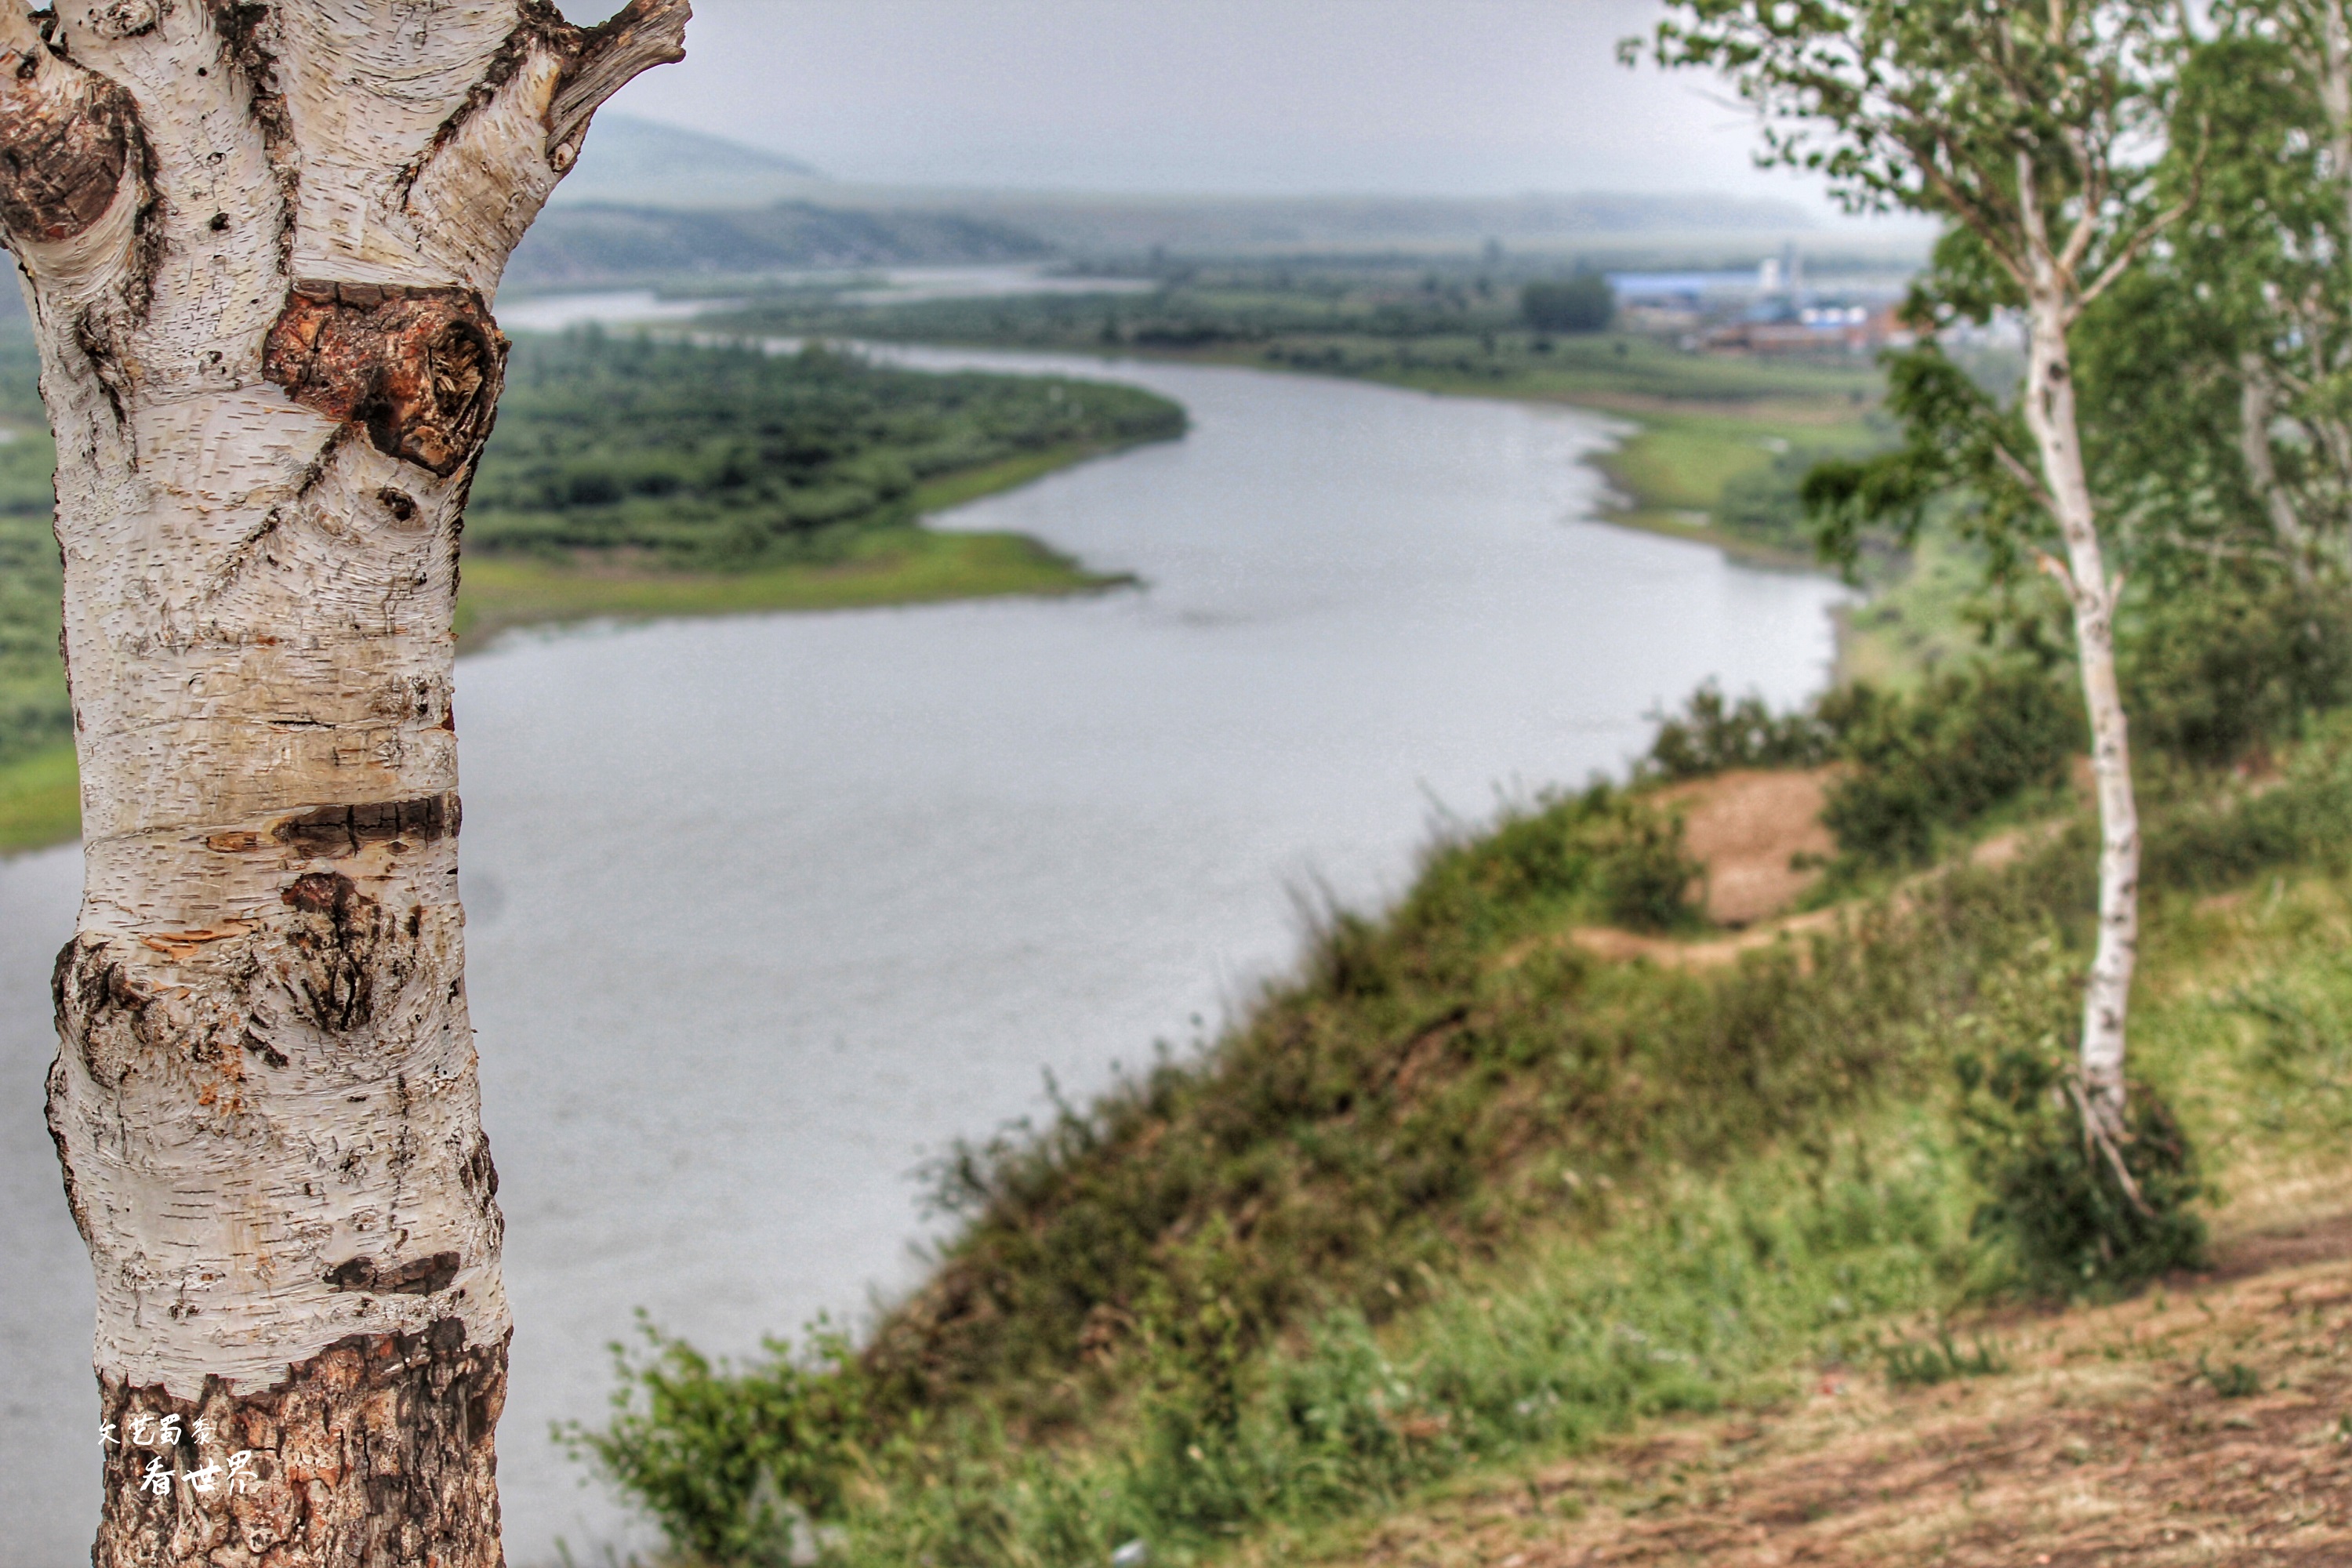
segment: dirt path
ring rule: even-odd
[[[1644,959],[1666,967],[1704,969],[1732,963],[1742,953],[1834,925],[1842,911],[1834,906],[1784,917],[1822,873],[1802,860],[1832,855],[1835,843],[1819,816],[1834,767],[1808,770],[1740,770],[1661,789],[1654,799],[1685,814],[1685,848],[1707,868],[1706,914],[1727,932],[1694,939],[1645,934],[1608,927],[1581,927],[1566,933],[1566,940],[1598,957],[1619,962]],[[1980,841],[1969,851],[1968,863],[1987,868],[2006,865],[2060,829],[2056,823],[2004,831]],[[1930,870],[1903,885],[1906,888],[1937,873]]]
[[[2225,1250],[2216,1275],[2180,1280],[2125,1305],[2054,1316],[2018,1315],[1986,1325],[2014,1370],[1925,1389],[1894,1391],[1872,1370],[1828,1370],[1774,1412],[1654,1429],[1570,1462],[1483,1484],[1369,1528],[1324,1560],[1403,1568],[1585,1568],[1606,1564],[1710,1564],[1726,1568],[2046,1565],[2055,1568],[2352,1564],[2352,1214],[2245,1238]]]

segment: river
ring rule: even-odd
[[[957,510],[941,526],[1024,531],[1145,586],[1096,596],[665,623],[516,636],[460,663],[470,991],[508,1229],[507,1277],[519,1323],[500,1447],[509,1560],[523,1568],[648,1538],[549,1443],[551,1420],[600,1417],[611,1384],[604,1344],[629,1332],[634,1308],[709,1350],[741,1353],[824,1309],[852,1318],[918,1276],[913,1247],[931,1233],[911,1172],[953,1141],[1041,1109],[1044,1074],[1083,1097],[1164,1041],[1184,1050],[1294,954],[1298,889],[1370,907],[1402,889],[1433,821],[1486,818],[1499,802],[1622,764],[1645,740],[1644,714],[1711,676],[1786,703],[1819,686],[1831,656],[1834,584],[1589,521],[1600,481],[1580,460],[1611,437],[1593,416],[1244,370],[904,350],[910,363],[1046,368],[1127,379],[1181,400],[1193,416],[1187,438],[1097,461]],[[49,961],[71,928],[79,858],[65,848],[0,863],[0,1562],[37,1568],[83,1558],[96,1512],[97,1437],[87,1357],[92,1292],[41,1121]]]

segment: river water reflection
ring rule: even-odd
[[[847,1314],[917,1277],[909,1245],[929,1233],[909,1173],[949,1143],[1041,1107],[1044,1073],[1082,1097],[1164,1038],[1181,1048],[1294,952],[1291,889],[1318,882],[1360,905],[1399,891],[1435,814],[1484,817],[1499,798],[1619,765],[1643,742],[1645,712],[1712,675],[1787,702],[1824,678],[1836,588],[1820,578],[1738,568],[1710,551],[1586,521],[1599,482],[1579,460],[1608,437],[1591,416],[1238,370],[908,352],[920,364],[983,363],[1118,376],[1167,393],[1192,412],[1187,439],[1103,460],[957,511],[946,526],[1020,530],[1145,585],[1093,597],[673,623],[520,637],[460,665],[471,992],[519,1322],[501,1447],[510,1562],[643,1538],[551,1447],[550,1421],[599,1416],[610,1384],[604,1347],[639,1308],[710,1350],[741,1352],[824,1308]],[[47,962],[70,929],[78,861],[62,850],[0,864],[0,1562],[43,1565],[82,1556],[95,1513],[95,1428],[86,1362],[91,1293],[40,1121]]]

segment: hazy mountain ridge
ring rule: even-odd
[[[701,215],[764,213],[782,202],[836,213],[845,225],[838,247],[809,237],[793,242],[851,261],[980,260],[1038,254],[1002,248],[1012,230],[1049,249],[1099,257],[1144,254],[1158,249],[1181,254],[1478,247],[1488,241],[1541,248],[1649,236],[1768,236],[1818,228],[1816,218],[1797,202],[1683,193],[1598,192],[1482,197],[1342,195],[1302,196],[1158,195],[900,187],[839,184],[791,157],[721,137],[625,116],[600,119],[541,228],[591,207]],[[861,252],[846,224],[855,214],[884,221],[958,222],[993,231],[966,236],[976,249],[955,251],[942,230],[923,230],[913,256],[889,247]],[[631,262],[635,270],[730,271],[824,261],[701,259],[684,265]],[[731,245],[720,229],[677,226],[674,238]]]
[[[822,173],[793,158],[732,140],[609,111],[595,119],[576,165],[551,198],[554,208],[612,204],[684,207],[753,206],[813,194],[830,183]]]
[[[599,204],[549,208],[516,251],[504,280],[509,286],[530,289],[608,286],[692,277],[741,276],[793,269],[964,264],[1031,260],[1047,256],[1052,248],[1036,235],[1006,224],[954,213],[845,210],[792,200],[763,208],[698,211]]]
[[[1817,226],[1796,203],[1701,195],[1594,193],[1486,198],[1392,196],[1142,197],[979,193],[924,195],[901,197],[910,206],[947,203],[1032,230],[1061,248],[1095,254],[1145,251],[1213,252],[1478,246],[1490,239],[1511,245],[1555,247],[1577,241],[1664,234],[1786,234]],[[840,197],[862,205],[880,193],[845,191]]]

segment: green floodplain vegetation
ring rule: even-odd
[[[1183,410],[1139,389],[1053,378],[926,374],[879,368],[821,348],[780,356],[751,347],[661,342],[592,331],[516,342],[498,424],[471,494],[457,625],[469,645],[514,626],[583,620],[862,606],[986,595],[1081,593],[1127,580],[1090,573],[1024,536],[927,530],[922,517],[1109,451],[1183,433]],[[51,452],[37,395],[32,351],[20,326],[0,347],[0,852],[70,839],[79,817],[69,714],[58,652],[59,574],[48,521]]]
[[[868,606],[989,595],[1082,593],[1125,580],[1087,573],[1025,538],[929,531],[919,518],[1095,456],[1181,433],[1182,411],[1136,389],[1036,378],[883,371],[824,350],[793,356],[589,331],[518,341],[499,419],[470,503],[457,628],[469,646],[512,627],[562,621]],[[1707,542],[1764,563],[1809,565],[1795,484],[1812,459],[1885,444],[1875,370],[1862,361],[1766,363],[1695,353],[1640,334],[1536,332],[1519,321],[1515,290],[1498,284],[1237,267],[1200,273],[1150,296],[1062,296],[845,310],[820,291],[794,289],[714,323],[720,331],[982,343],[1189,358],[1370,379],[1434,392],[1570,403],[1622,416],[1628,436],[1594,461],[1612,481],[1612,521]],[[78,816],[62,679],[55,657],[57,564],[47,529],[48,444],[22,326],[0,340],[0,853],[70,838]]]
[[[1768,360],[1697,353],[1647,332],[1541,331],[1526,321],[1523,285],[1460,267],[1418,270],[1387,264],[1233,263],[1174,268],[1150,294],[1065,294],[845,307],[802,291],[751,300],[719,321],[744,330],[1173,358],[1361,378],[1432,392],[1561,403],[1621,415],[1628,431],[1619,447],[1594,458],[1615,489],[1612,521],[1704,542],[1767,563],[1811,565],[1814,557],[1796,502],[1798,482],[1815,459],[1864,453],[1890,443],[1893,428],[1877,410],[1884,377],[1866,356]]]

